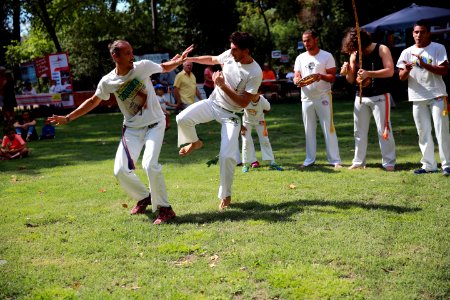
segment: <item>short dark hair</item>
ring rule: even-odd
[[[239,32],[237,31],[232,33],[229,39],[229,41],[235,45],[240,49],[243,50],[247,49],[251,52],[252,52],[255,45],[255,40],[253,36],[246,32]]]
[[[429,32],[431,28],[430,29],[430,25],[428,21],[423,19],[419,19],[421,20],[416,21],[413,27],[414,28],[416,26],[421,26],[426,28],[428,32]]]
[[[313,29],[309,29],[305,31],[304,30],[303,35],[310,34],[313,38],[317,38],[318,36],[318,34],[316,30]]]
[[[115,41],[109,44],[108,46],[111,56],[113,56],[113,54],[120,55],[120,49],[122,48],[122,44],[130,44],[125,40],[115,40]]]

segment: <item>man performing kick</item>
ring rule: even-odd
[[[254,46],[254,39],[250,34],[243,32],[234,32],[230,37],[230,49],[217,56],[210,56],[188,57],[187,61],[208,65],[221,64],[223,69],[213,74],[213,80],[215,84],[215,89],[208,99],[194,103],[181,112],[176,118],[178,126],[178,146],[181,147],[179,154],[184,157],[194,150],[199,149],[203,146],[203,142],[198,138],[195,128],[197,124],[209,122],[215,120],[221,124],[221,143],[219,156],[220,168],[220,186],[218,196],[221,201],[219,206],[220,210],[227,208],[231,202],[231,190],[236,163],[236,154],[239,150],[239,136],[241,125],[239,114],[256,96],[262,80],[262,70],[256,61],[252,58],[251,53]]]

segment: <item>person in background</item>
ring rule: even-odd
[[[55,135],[55,127],[53,126],[48,118],[47,117],[44,121],[44,125],[42,128],[41,133],[40,140],[49,139],[54,139]]]
[[[1,146],[0,151],[0,159],[15,159],[27,157],[29,152],[26,143],[19,134],[16,134],[14,127],[9,126],[4,128],[4,135]]]
[[[300,79],[309,75],[314,75],[318,74],[318,80],[308,85],[300,84],[301,90],[302,112],[305,133],[306,153],[306,157],[300,168],[305,168],[311,166],[315,163],[317,143],[316,136],[317,121],[319,120],[320,125],[322,129],[325,141],[328,163],[336,168],[341,168],[341,160],[339,152],[338,141],[333,120],[331,83],[335,81],[336,71],[336,67],[334,59],[330,53],[319,48],[318,33],[314,30],[308,30],[303,33],[302,38],[306,51],[297,56],[294,68],[295,72],[294,83],[297,85]]]
[[[263,64],[262,75],[262,83],[260,88],[260,92],[264,94],[270,93],[268,94],[270,98],[270,99],[275,100],[278,98],[278,86],[273,82],[277,80],[277,77],[275,73],[270,66],[268,62]]]
[[[362,49],[362,66],[359,65],[358,42],[357,32],[356,28],[350,28],[345,35],[342,41],[342,52],[350,55],[349,62],[344,62],[341,68],[341,74],[345,74],[347,81],[351,84],[356,84],[356,93],[354,105],[354,122],[355,152],[353,161],[349,169],[354,169],[365,168],[368,140],[368,134],[371,117],[373,114],[377,128],[378,137],[382,158],[382,166],[385,170],[390,172],[395,170],[396,157],[395,144],[390,118],[390,104],[391,96],[389,92],[389,83],[394,73],[394,65],[390,50],[387,46],[377,43],[373,43],[370,35],[366,30],[362,29],[360,33]],[[360,92],[360,82],[362,86],[362,95]]]
[[[197,87],[196,82],[196,78],[192,71],[193,63],[186,60],[183,64],[183,70],[179,73],[176,76],[174,84],[174,94],[178,108],[181,110],[187,107],[195,102],[196,95],[199,100],[203,99]]]
[[[32,140],[38,140],[38,135],[36,129],[36,121],[32,114],[28,111],[23,111],[21,117],[20,116],[13,125],[15,127],[16,133],[21,135],[23,139],[27,141],[28,142]]]
[[[203,141],[198,137],[195,126],[201,123],[205,123],[215,120],[221,124],[221,139],[219,156],[220,172],[220,185],[218,195],[220,200],[219,209],[223,210],[230,206],[231,200],[233,178],[236,166],[236,159],[239,149],[240,117],[236,113],[241,113],[255,97],[259,97],[258,90],[262,80],[262,70],[258,64],[251,55],[255,42],[254,37],[245,32],[233,32],[229,38],[230,49],[217,56],[206,55],[195,57],[189,57],[186,61],[208,65],[223,65],[223,70],[214,73],[213,78],[215,89],[208,99],[197,102],[183,110],[176,118],[178,127],[178,143],[180,156],[186,156],[203,147]]]
[[[2,110],[6,110],[14,112],[14,110],[17,106],[17,103],[15,95],[14,79],[13,74],[11,70],[6,70],[4,74],[6,79],[6,81],[1,92],[0,92],[3,96],[3,105]]]
[[[35,95],[37,94],[36,91],[32,85],[31,82],[27,81],[26,81],[24,85],[24,87],[22,91],[22,94],[25,95]]]
[[[51,80],[50,83],[49,93],[53,94],[58,93],[59,93],[63,92],[64,88],[62,85],[58,84],[56,80]]]
[[[134,61],[133,48],[126,40],[116,40],[109,45],[110,54],[115,64],[115,68],[101,79],[93,96],[87,99],[73,111],[65,116],[52,115],[49,120],[57,125],[66,124],[86,114],[104,101],[110,99],[110,94],[114,94],[120,109],[124,117],[121,141],[117,149],[114,166],[114,174],[121,185],[131,198],[138,201],[131,211],[131,214],[144,214],[148,205],[152,205],[152,212],[159,211],[153,224],[157,225],[171,220],[177,216],[168,201],[166,187],[159,158],[165,131],[165,118],[150,79],[151,74],[171,71],[183,62],[192,50],[193,46],[188,47],[181,56],[177,55],[169,62],[157,64],[149,60]],[[134,171],[141,152],[145,146],[141,165],[146,173],[150,187],[146,187]]]
[[[163,84],[166,88],[169,93],[172,88],[177,74],[177,68],[174,69],[168,72],[162,73],[159,74],[159,83]],[[165,63],[169,60],[166,59],[163,59],[161,63]]]
[[[252,129],[255,128],[258,137],[262,155],[262,160],[270,162],[269,169],[274,170],[283,171],[283,168],[277,165],[275,161],[271,145],[264,115],[269,112],[271,107],[269,101],[262,95],[261,96],[251,101],[248,106],[244,109],[244,114],[242,120],[241,132],[242,144],[242,160],[243,166],[242,171],[245,173],[249,171],[249,167],[256,168],[260,167],[259,161],[257,161],[255,149],[252,136]]]
[[[165,116],[166,120],[166,126],[165,130],[168,130],[170,127],[170,113],[167,109],[168,105],[169,106],[176,108],[178,106],[177,105],[169,103],[164,97],[165,93],[165,89],[164,85],[160,84],[156,84],[154,87],[156,95],[158,99],[161,106],[161,108]]]
[[[205,67],[204,72],[204,79],[203,88],[205,92],[206,98],[209,98],[210,95],[214,89],[214,83],[212,79],[212,76],[214,72],[213,70],[213,66],[209,65]]]
[[[443,78],[448,72],[449,63],[445,47],[443,45],[431,41],[431,34],[429,25],[426,21],[420,20],[415,23],[412,34],[416,44],[402,51],[397,63],[399,70],[399,78],[403,81],[408,80],[408,96],[413,105],[413,115],[419,138],[419,144],[422,155],[421,163],[422,167],[414,171],[416,175],[437,172],[438,168],[434,152],[434,143],[432,133],[433,125],[438,146],[443,176],[450,176],[450,140],[448,111],[449,107],[448,96]]]

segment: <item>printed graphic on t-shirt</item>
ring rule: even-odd
[[[117,91],[118,101],[121,101],[124,105],[125,109],[133,116],[139,113],[144,106],[147,100],[148,93],[146,89],[145,84],[137,79],[133,79],[128,81],[121,85]]]
[[[419,59],[417,57],[413,57],[412,62],[412,64],[420,68],[423,68],[420,66]],[[423,56],[421,56],[422,61],[427,64],[432,64],[432,58],[428,58]]]
[[[255,109],[247,109],[248,114],[252,116],[256,116],[257,112]]]

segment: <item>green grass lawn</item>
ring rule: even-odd
[[[218,211],[219,166],[207,167],[206,162],[219,152],[219,124],[197,126],[206,147],[183,159],[178,156],[175,119],[172,115],[172,127],[167,131],[161,157],[170,201],[178,216],[173,223],[153,226],[154,214],[132,216],[128,213],[135,202],[123,192],[113,175],[113,162],[121,131],[122,116],[118,113],[90,114],[65,126],[57,128],[56,139],[30,143],[31,153],[29,158],[13,161],[0,161],[0,299],[446,299],[450,298],[449,179],[439,173],[416,176],[411,172],[420,166],[420,153],[410,104],[402,101],[392,112],[392,123],[397,146],[397,172],[383,172],[375,124],[371,123],[367,170],[334,169],[327,165],[322,132],[318,129],[318,155],[315,167],[301,171],[296,168],[304,159],[304,135],[299,101],[272,104],[272,112],[266,117],[276,160],[286,171],[270,171],[265,163],[262,168],[245,173],[236,168],[232,207],[223,213]],[[352,100],[336,100],[333,104],[341,157],[345,166],[350,166],[354,151]],[[139,162],[137,174],[147,181]]]

